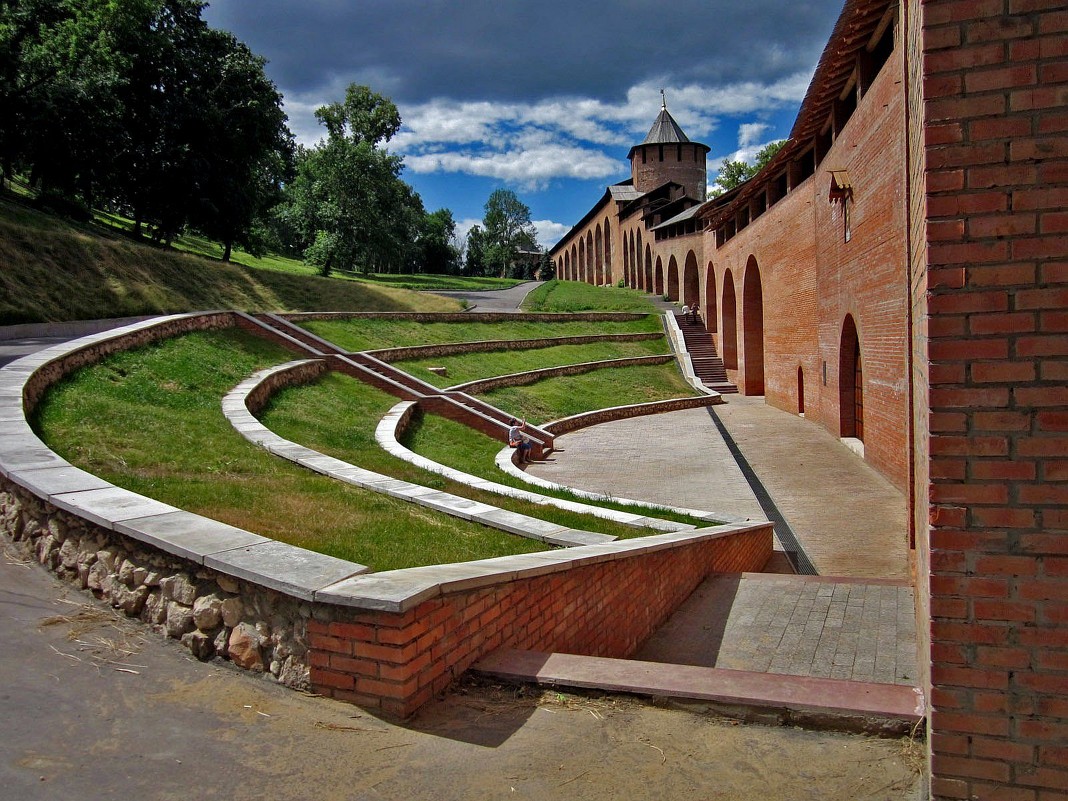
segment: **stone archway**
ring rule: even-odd
[[[749,256],[743,279],[742,319],[743,369],[744,394],[749,395],[764,395],[764,335],[762,289],[759,269],[754,257]]]
[[[660,256],[657,256],[655,264],[654,275],[654,293],[659,296],[664,295],[664,273],[662,260]]]
[[[722,317],[721,351],[725,367],[729,369],[738,369],[737,349],[736,296],[732,271],[729,269],[724,272],[721,309]]]
[[[843,323],[840,341],[839,362],[839,402],[840,436],[864,440],[863,387],[863,374],[860,341],[859,334],[852,315],[847,314]]]

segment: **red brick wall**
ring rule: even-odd
[[[723,322],[722,301],[725,289],[725,272],[730,269],[735,291],[738,369],[727,369],[729,379],[741,387],[745,365],[742,333],[744,324],[743,281],[749,257],[754,256],[760,274],[764,307],[764,333],[765,399],[771,406],[797,413],[797,367],[802,367],[805,376],[806,416],[819,407],[822,388],[819,379],[819,356],[817,342],[817,283],[815,237],[812,208],[814,179],[808,179],[720,248],[716,248],[713,232],[704,235],[704,260],[706,268],[702,273],[702,303],[707,324],[713,310],[717,320],[715,339],[718,352],[723,356],[726,331]],[[707,298],[707,266],[711,262],[715,275],[716,298]]]
[[[635,150],[631,164],[631,174],[634,187],[640,191],[647,192],[657,188],[669,180],[683,185],[686,195],[696,198],[704,198],[706,193],[707,174],[706,155],[703,147],[694,143],[685,143],[680,146],[673,144],[663,144],[663,161],[659,160],[659,146],[655,144],[640,146]],[[646,162],[642,161],[642,149],[646,150]],[[681,146],[681,161],[677,156]]]
[[[820,359],[828,365],[826,386],[820,377],[820,401],[813,416],[832,433],[840,433],[839,388],[842,328],[847,314],[853,316],[859,336],[863,374],[865,459],[904,491],[908,481],[906,351],[908,346],[905,226],[906,222],[906,194],[904,132],[904,94],[901,80],[902,44],[899,40],[894,54],[875,79],[815,175],[813,204],[816,244]],[[844,242],[842,204],[827,202],[830,179],[827,170],[846,169],[854,186],[854,199],[850,205],[851,240]]]
[[[1068,799],[1068,481],[1068,152],[1068,7],[1053,0],[931,0],[922,6],[928,270],[930,449],[929,486],[916,489],[929,494],[932,793],[946,799]]]
[[[771,555],[771,525],[711,537],[683,545],[584,564],[561,572],[507,579],[490,586],[447,594],[424,602],[404,612],[353,611],[347,619],[309,622],[311,680],[317,692],[405,718],[444,689],[480,657],[502,647],[624,658],[635,650],[709,573],[759,570]]]
[[[804,370],[805,413],[837,436],[840,429],[839,383],[840,339],[845,315],[852,314],[859,333],[864,374],[865,458],[903,491],[908,486],[909,462],[907,443],[908,396],[906,374],[908,288],[904,268],[907,261],[905,241],[904,93],[901,81],[901,43],[860,103],[816,173],[717,249],[713,233],[704,236],[704,258],[712,263],[721,302],[726,269],[732,272],[737,302],[738,367],[727,376],[745,392],[747,367],[743,333],[748,324],[744,309],[744,276],[751,256],[759,269],[763,295],[764,355],[764,393],[768,404],[792,412],[799,410],[797,368]],[[855,187],[850,242],[844,242],[841,205],[828,202],[829,169],[847,169]],[[721,320],[715,340],[722,355],[725,331]]]

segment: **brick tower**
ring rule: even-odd
[[[661,110],[646,138],[642,143],[631,148],[628,157],[631,163],[631,174],[634,188],[641,192],[648,192],[671,180],[685,187],[685,194],[702,201],[706,198],[706,156],[711,147],[700,143],[691,142],[667,110],[665,99]]]

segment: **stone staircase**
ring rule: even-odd
[[[686,348],[690,356],[695,375],[709,388],[722,394],[738,393],[737,385],[729,382],[722,358],[718,356],[711,334],[707,332],[701,323],[691,321],[686,315],[676,315],[676,321],[683,336]]]

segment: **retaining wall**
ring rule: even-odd
[[[759,570],[772,552],[772,524],[722,526],[552,552],[372,574],[365,567],[287,545],[125,491],[66,463],[34,437],[25,418],[50,385],[70,372],[116,352],[180,334],[236,324],[236,314],[217,312],[166,317],[97,335],[20,360],[0,370],[0,524],[20,552],[187,646],[200,660],[220,656],[245,669],[267,673],[288,686],[306,688],[400,716],[410,715],[476,660],[501,646],[625,657],[661,623],[709,572]]]

